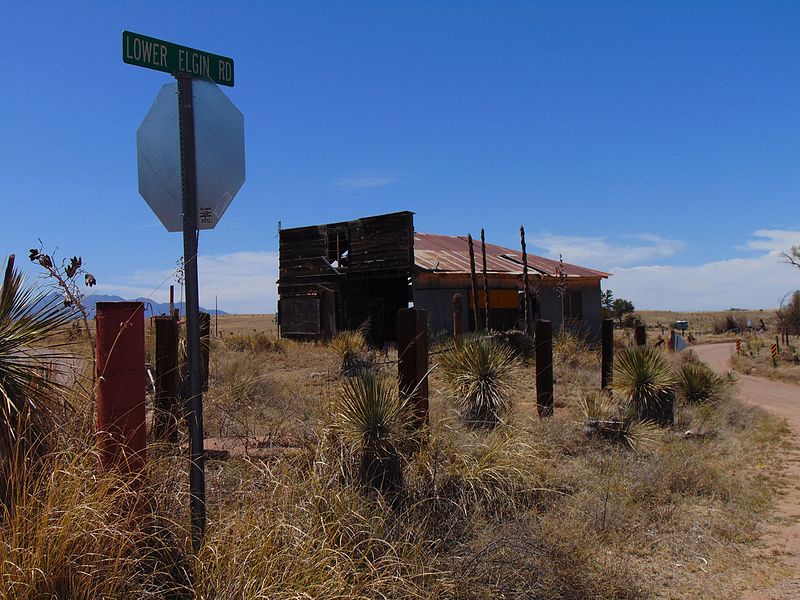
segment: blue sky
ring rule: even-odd
[[[525,224],[531,251],[615,273],[606,285],[641,308],[705,309],[776,306],[785,293],[800,286],[800,272],[780,263],[779,253],[800,242],[800,218],[794,211],[800,191],[800,93],[796,83],[800,61],[800,5],[795,3],[487,2],[137,2],[20,3],[6,6],[0,29],[6,54],[0,98],[0,185],[5,213],[0,222],[0,254],[23,254],[41,238],[46,248],[83,256],[103,292],[166,298],[170,274],[182,251],[180,234],[167,234],[137,192],[135,133],[161,86],[172,79],[166,74],[123,64],[120,33],[125,29],[235,58],[236,88],[222,88],[245,115],[247,181],[217,228],[200,236],[201,303],[208,306],[218,294],[222,310],[265,313],[274,309],[278,220],[286,227],[354,218],[388,211],[414,210],[417,231],[459,235],[486,228],[488,240],[515,248],[520,224]]]

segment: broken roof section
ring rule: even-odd
[[[414,257],[416,267],[422,270],[440,273],[470,273],[469,247],[467,236],[449,236],[434,234],[414,233]],[[521,252],[492,244],[486,243],[487,272],[503,273],[521,275],[523,271]],[[557,273],[558,261],[527,253],[529,273],[555,277]],[[608,273],[565,263],[563,264],[567,277],[599,279],[609,277]],[[475,253],[476,270],[481,271],[483,267],[480,240],[473,240]]]

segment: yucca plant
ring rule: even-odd
[[[465,420],[472,425],[493,427],[501,421],[502,415],[511,409],[511,386],[510,377],[514,359],[512,351],[506,346],[490,338],[482,337],[465,337],[441,357],[443,375],[455,398]]]
[[[401,490],[403,481],[401,458],[401,449],[406,444],[411,414],[406,399],[400,396],[396,381],[370,370],[362,370],[344,381],[336,397],[333,419],[335,429],[340,435],[345,445],[358,461],[358,478],[363,485],[394,496]]]
[[[700,403],[718,400],[724,388],[729,384],[727,379],[718,375],[706,365],[700,362],[691,362],[682,366],[678,378],[678,389],[682,398],[688,403]]]
[[[359,329],[342,331],[336,334],[331,341],[330,346],[337,354],[341,360],[340,373],[347,376],[354,375],[365,368],[371,367],[371,361],[367,355],[368,347],[364,328],[360,327]]]
[[[658,426],[651,421],[642,421],[637,418],[636,412],[631,405],[619,405],[607,394],[602,391],[580,397],[579,403],[584,419],[585,432],[588,437],[599,437],[622,444],[634,450],[652,445],[658,436]]]
[[[24,466],[44,453],[47,439],[52,432],[52,410],[62,389],[52,376],[53,365],[64,357],[53,348],[53,336],[73,317],[73,312],[64,308],[59,299],[47,300],[47,295],[37,288],[25,285],[23,276],[12,268],[7,268],[0,292],[0,469],[7,472],[0,473],[0,503],[7,499],[12,483],[8,473],[25,473]]]
[[[622,405],[628,405],[639,421],[654,421],[662,426],[670,425],[674,419],[675,392],[677,381],[671,365],[659,349],[651,347],[622,350],[614,359],[613,389],[615,396]]]

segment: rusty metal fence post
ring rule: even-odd
[[[137,476],[141,474],[146,464],[145,345],[144,310],[142,302],[99,302],[96,306],[96,360],[98,377],[97,386],[97,419],[98,443],[102,470],[117,470],[122,473]]]
[[[535,356],[536,378],[537,410],[540,418],[548,417],[553,415],[554,396],[553,379],[552,325],[550,320],[540,320],[535,321]]]
[[[427,314],[425,310],[417,308],[410,308],[398,310],[398,372],[399,388],[402,394],[409,394],[414,407],[414,425],[417,430],[421,429],[428,423],[429,396],[428,381],[428,345]]]
[[[613,380],[613,367],[614,345],[613,338],[614,332],[613,319],[604,319],[602,323],[602,345],[601,388],[604,390],[609,388]]]

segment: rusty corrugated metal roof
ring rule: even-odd
[[[426,270],[437,272],[470,273],[469,250],[467,236],[448,236],[435,234],[415,233],[414,251],[416,267]],[[522,252],[487,243],[486,247],[487,261],[487,271],[512,274],[522,274]],[[527,253],[528,268],[531,274],[539,274],[547,276],[556,276],[557,261]],[[564,268],[568,277],[605,278],[611,274],[570,264],[564,262]],[[476,269],[479,273],[483,267],[480,240],[474,240]]]

